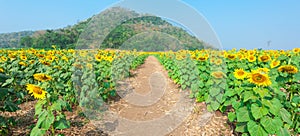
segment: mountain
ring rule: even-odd
[[[105,48],[128,49],[138,48],[138,49],[146,51],[153,51],[186,49],[195,50],[195,49],[208,48],[213,47],[199,40],[180,27],[174,26],[170,23],[162,18],[147,14],[140,14],[134,11],[118,7],[114,7],[107,10],[86,20],[80,22],[74,25],[59,29],[53,30],[30,31],[4,34],[0,34],[0,48],[10,48],[14,47],[27,48],[31,47],[36,48],[51,48],[52,45],[56,45],[59,48],[76,48],[80,49],[93,48]]]
[[[32,31],[21,31],[23,32],[18,32],[6,33],[0,34],[0,48],[17,48],[21,47],[19,45],[20,40],[22,37],[31,36],[36,32]]]

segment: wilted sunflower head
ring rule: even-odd
[[[41,87],[31,84],[27,84],[26,90],[30,91],[29,92],[29,95],[30,93],[32,97],[33,95],[35,99],[44,99],[46,97],[46,93],[48,93],[41,88]]]
[[[298,68],[292,65],[283,65],[285,66],[280,66],[278,69],[279,72],[285,72],[291,74],[296,74],[298,72]]]
[[[249,80],[248,78],[249,83],[250,82],[259,86],[268,86],[272,84],[268,75],[257,71],[254,71],[252,72],[248,75]]]
[[[211,75],[215,78],[220,79],[226,77],[224,73],[221,71],[214,71],[216,72],[212,72]]]
[[[247,77],[248,73],[245,71],[243,70],[245,69],[236,69],[234,72],[234,74],[235,78],[239,79],[243,79]]]
[[[40,73],[36,74],[33,75],[34,79],[42,82],[48,81],[52,79],[52,77],[46,74]]]
[[[273,60],[270,64],[270,67],[273,68],[274,68],[280,65],[280,61]]]

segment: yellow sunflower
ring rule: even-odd
[[[20,58],[21,60],[26,61],[27,59],[26,55],[21,55]]]
[[[236,59],[236,56],[238,55],[234,54],[228,54],[227,57],[228,59],[232,60]]]
[[[211,75],[215,78],[220,79],[226,76],[225,75],[222,71],[214,71],[216,72],[212,72]]]
[[[0,68],[0,73],[4,73],[4,69],[2,68]]]
[[[295,48],[294,47],[293,52],[297,54],[298,53],[300,52],[300,48]]]
[[[8,60],[7,57],[3,56],[1,57],[2,61],[7,61]]]
[[[215,62],[216,65],[221,65],[223,61],[221,60],[223,59],[217,59]]]
[[[30,92],[28,93],[32,95],[30,96],[34,96],[35,99],[44,99],[46,97],[46,93],[48,93],[41,88],[41,87],[31,84],[27,84],[27,85],[26,89]]]
[[[205,61],[209,58],[205,56],[201,56],[197,58],[199,59],[197,60],[204,61]]]
[[[248,79],[249,77],[248,81],[259,86],[268,86],[272,84],[268,75],[257,71],[255,71],[251,72],[249,75],[248,73]]]
[[[247,58],[249,62],[253,62],[256,61],[256,57],[253,55],[249,55]]]
[[[273,68],[274,68],[280,65],[280,61],[273,60],[270,64],[270,67]]]
[[[34,79],[42,82],[48,81],[52,79],[52,77],[48,75],[41,73],[37,73],[39,74],[35,74],[33,75]]]
[[[271,70],[267,68],[259,68],[255,70],[252,71],[261,73],[265,74],[269,74],[267,73]]]
[[[234,72],[234,74],[235,78],[239,79],[243,79],[247,77],[248,73],[246,72],[242,69],[236,69]]]
[[[272,58],[268,55],[262,55],[258,57],[258,60],[262,62],[267,62]]]
[[[102,61],[102,56],[98,54],[96,55],[95,56],[96,61],[100,61],[98,62]]]
[[[283,65],[285,66],[280,66],[278,69],[279,72],[285,72],[291,74],[296,74],[298,71],[297,67],[296,67],[292,65]]]
[[[26,66],[28,65],[26,63],[21,61],[20,63],[19,61],[19,65]]]

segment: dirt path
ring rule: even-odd
[[[176,136],[205,136],[232,135],[232,130],[227,124],[227,117],[219,113],[211,113],[206,111],[206,107],[204,103],[195,103],[194,100],[189,98],[189,93],[187,90],[183,91],[167,76],[167,72],[155,57],[151,56],[146,59],[145,63],[136,70],[131,72],[132,76],[124,81],[119,81],[120,85],[117,89],[121,99],[108,105],[108,110],[103,113],[103,117],[99,120],[89,120],[84,117],[79,115],[80,111],[75,109],[73,112],[66,112],[67,119],[71,121],[71,128],[62,130],[58,130],[55,132],[67,135],[98,135],[103,136],[107,135],[120,136]],[[18,123],[16,126],[11,129],[10,135],[28,135],[30,131],[30,126],[36,122],[36,119],[33,119],[35,102],[28,102],[21,105],[20,104],[21,110],[14,113],[0,113],[8,117],[14,117]]]
[[[122,98],[118,101],[110,105],[110,109],[109,113],[105,115],[107,118],[99,122],[94,122],[99,128],[99,126],[111,135],[138,136],[142,135],[145,136],[157,136],[162,135],[177,136],[188,135],[186,136],[196,135],[194,136],[203,135],[231,135],[232,133],[229,126],[226,125],[227,118],[221,114],[210,113],[206,111],[205,103],[196,103],[188,97],[190,92],[186,91],[182,91],[167,75],[167,72],[155,57],[151,56],[146,59],[145,63],[136,70],[132,72],[134,76],[122,82],[122,84],[118,89]],[[112,125],[105,126],[108,121]],[[123,94],[121,93],[125,91],[128,93]]]

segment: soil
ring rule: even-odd
[[[207,111],[205,103],[197,103],[192,99],[189,98],[189,90],[181,90],[179,86],[173,83],[173,81],[167,76],[167,72],[155,57],[151,56],[146,59],[145,63],[135,70],[131,72],[131,77],[123,81],[119,81],[118,92],[120,98],[110,102],[108,106],[108,111],[104,113],[105,117],[101,120],[91,120],[83,116],[80,108],[75,108],[73,112],[65,112],[67,118],[71,123],[71,128],[62,130],[56,130],[56,134],[63,134],[67,136],[76,135],[100,135],[98,136],[112,135],[149,136],[157,135],[176,136],[214,136],[223,135],[228,136],[233,135],[233,130],[227,123],[228,120],[226,116],[219,112],[212,113]],[[5,112],[0,114],[6,117],[13,117],[17,123],[17,124],[10,129],[10,135],[28,135],[32,126],[37,120],[33,118],[34,116],[34,107],[35,101],[31,101],[20,105],[21,110],[11,113]]]

